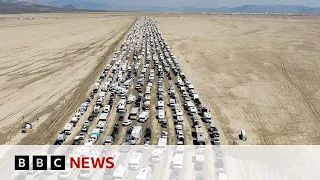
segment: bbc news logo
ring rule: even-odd
[[[65,170],[66,168],[66,160],[65,156],[54,156],[36,155],[31,158],[28,156],[15,156],[15,170],[49,170],[47,169],[54,170]],[[81,157],[70,157],[68,162],[68,168],[84,169],[93,168],[106,168],[111,169],[109,168],[114,168],[114,158],[112,157],[91,157],[83,156]],[[32,169],[30,169],[30,159],[32,159]],[[48,168],[48,161],[50,161],[50,168]]]
[[[33,156],[32,157],[32,170],[47,170],[48,168],[48,157],[43,155],[35,156],[37,155]],[[65,156],[50,156],[50,169],[53,170],[65,170]],[[15,156],[15,170],[30,170],[30,161],[29,156]]]

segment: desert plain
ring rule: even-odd
[[[114,52],[137,19],[145,16],[152,17],[162,35],[169,45],[181,64],[182,70],[194,85],[203,104],[211,110],[216,124],[220,131],[222,144],[254,144],[258,145],[297,144],[320,144],[319,126],[320,122],[320,41],[320,19],[299,19],[272,17],[263,18],[255,17],[221,16],[208,16],[196,14],[181,14],[103,13],[80,13],[78,14],[36,14],[0,15],[0,144],[48,144],[54,141],[57,134],[69,120],[88,95],[105,64],[111,60]],[[30,134],[20,134],[23,122],[35,122],[36,129]],[[238,135],[243,128],[249,137],[246,142],[240,141]],[[19,17],[41,17],[41,19],[19,19]]]

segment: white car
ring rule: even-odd
[[[133,122],[130,120],[126,120],[128,121],[125,121],[121,124],[124,126],[128,126]]]
[[[110,110],[110,105],[105,105],[104,109],[103,110],[104,113],[108,113]]]

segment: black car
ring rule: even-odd
[[[88,121],[93,121],[94,118],[91,114],[88,118]]]
[[[119,128],[119,124],[117,123],[115,123],[114,128],[118,128],[117,129]]]
[[[80,141],[78,140],[74,140],[72,144],[73,145],[80,145]]]
[[[61,140],[56,140],[54,144],[55,145],[60,145],[64,142]]]
[[[116,134],[118,134],[119,129],[119,125],[117,123],[114,127],[113,132]]]

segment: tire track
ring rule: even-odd
[[[51,117],[49,117],[47,121],[52,122],[51,124],[46,127],[40,125],[42,132],[36,132],[32,134],[28,138],[24,138],[19,144],[33,144],[52,143],[55,137],[51,136],[60,130],[59,122],[60,124],[63,119],[65,121],[73,110],[77,108],[78,103],[79,99],[84,99],[87,92],[88,86],[86,85],[93,84],[90,82],[93,82],[102,70],[106,61],[113,52],[114,48],[118,45],[120,41],[127,33],[130,29],[132,25],[135,21],[133,23],[123,28],[127,28],[127,29],[116,42],[112,43],[109,48],[99,60],[99,63],[93,68],[93,72],[79,83],[79,84],[83,85],[77,87],[69,92],[75,92],[72,97],[66,99],[67,103],[63,105],[64,106],[52,113]],[[56,102],[58,103],[65,100],[63,96]],[[59,121],[53,121],[57,119]],[[120,30],[119,33],[123,31]]]
[[[300,94],[303,98],[306,103],[318,122],[320,122],[320,115],[316,108],[315,107],[312,102],[309,98],[296,83],[292,80],[288,74],[288,73],[285,67],[285,61],[281,58],[280,57],[281,63],[281,69],[283,74],[286,79]],[[306,129],[303,131],[305,132],[307,128],[309,126],[306,126]],[[308,125],[311,123],[309,121]]]

